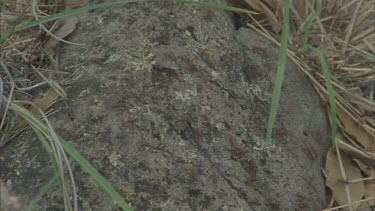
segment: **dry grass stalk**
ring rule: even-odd
[[[18,32],[12,34],[4,41],[0,43],[0,63],[1,67],[0,72],[1,80],[0,113],[2,117],[0,131],[0,148],[8,142],[16,135],[23,131],[28,125],[27,121],[15,112],[8,110],[10,102],[16,102],[26,108],[35,116],[43,116],[50,129],[52,136],[48,134],[44,134],[48,139],[53,150],[60,171],[64,172],[64,164],[67,164],[68,170],[72,185],[72,190],[68,191],[63,172],[61,176],[65,207],[69,210],[77,209],[77,199],[73,175],[67,157],[44,113],[56,101],[58,97],[63,98],[66,94],[59,84],[63,84],[64,80],[72,74],[67,69],[60,67],[55,57],[45,54],[43,43],[48,40],[59,26],[57,22],[47,23],[40,27],[34,27]],[[33,20],[42,18],[55,13],[64,8],[63,1],[59,2],[53,0],[37,1],[23,0],[16,1],[1,1],[1,20],[0,30],[2,35],[8,33],[12,28],[29,22]],[[73,207],[70,201],[70,192],[73,192]],[[54,51],[58,52],[59,50],[55,44]]]

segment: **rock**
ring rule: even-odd
[[[317,210],[326,207],[326,198],[324,180],[321,170],[324,157],[329,145],[329,126],[319,99],[305,76],[292,62],[288,61],[281,103],[274,132],[274,145],[266,149],[260,148],[265,136],[278,57],[278,48],[262,37],[249,29],[243,28],[236,30],[228,14],[222,11],[195,6],[172,3],[146,3],[128,5],[99,10],[80,15],[80,23],[69,41],[84,44],[86,46],[64,45],[64,52],[61,56],[61,66],[79,66],[75,81],[66,86],[69,108],[61,104],[62,110],[49,118],[59,133],[99,170],[135,210]],[[5,159],[0,162],[0,178],[11,181],[15,191],[28,202],[52,174],[51,168],[41,168],[49,166],[48,157],[37,140],[28,141],[27,132],[1,150]],[[113,210],[117,207],[111,200],[79,167],[74,165],[75,180],[78,186],[79,204],[82,210]],[[37,205],[39,209],[62,209],[62,202],[57,187]],[[76,118],[68,118],[70,109],[74,112]],[[23,153],[10,158],[21,149]],[[38,167],[31,165],[30,160],[34,163],[39,163]]]

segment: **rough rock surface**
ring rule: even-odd
[[[188,5],[165,3],[147,3],[143,4],[133,4],[90,12],[79,16],[80,24],[69,41],[86,44],[83,46],[65,45],[60,64],[66,67],[73,66],[78,69],[73,82],[65,87],[68,93],[67,104],[60,104],[61,111],[49,118],[59,134],[63,137],[97,168],[136,210],[318,210],[326,206],[324,180],[320,170],[329,144],[329,129],[324,112],[317,96],[306,78],[290,61],[287,65],[285,83],[274,135],[274,146],[266,149],[259,148],[264,140],[276,69],[278,48],[251,30],[243,28],[236,30],[228,14],[222,11]],[[52,174],[48,157],[37,139],[30,139],[32,132],[25,133],[1,150],[0,177],[13,187],[14,191],[28,202]],[[117,207],[77,165],[73,167],[78,188],[79,204],[82,210],[113,210]],[[63,210],[59,188],[50,191],[38,205],[39,210]]]

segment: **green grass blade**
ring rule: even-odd
[[[124,210],[126,211],[130,211],[132,210],[129,206],[124,200],[121,196],[106,180],[89,162],[63,139],[62,137],[58,136],[60,142],[66,152],[80,165],[82,169],[91,175],[96,181],[110,196],[117,204],[119,206]]]
[[[309,48],[316,52],[317,55],[320,60],[325,82],[329,96],[329,99],[331,110],[330,109],[331,115],[331,129],[332,143],[334,147],[335,145],[335,139],[337,131],[336,118],[336,106],[335,102],[334,91],[331,82],[331,80],[327,63],[325,58],[321,50],[316,48],[309,45],[308,46]]]
[[[59,175],[55,174],[55,175],[48,180],[48,181],[39,191],[33,198],[29,203],[24,210],[27,211],[32,211],[37,202],[47,193],[55,182],[58,181]]]
[[[355,51],[358,55],[362,57],[371,61],[371,62],[375,62],[375,55],[370,53],[371,52],[360,51],[356,50],[358,51]]]
[[[29,204],[27,209],[25,210],[32,210],[32,209],[35,205],[43,196],[48,191],[47,186],[49,189],[52,185],[52,183],[50,184],[52,178],[56,178],[52,182],[58,181],[61,192],[63,192],[64,186],[65,185],[60,176],[61,172],[57,164],[55,157],[53,156],[51,147],[40,131],[32,124],[30,124],[31,127],[38,138],[42,143],[44,148],[47,152],[50,158],[52,165],[52,167],[55,173],[55,176],[51,178],[47,184],[40,189],[37,195],[33,198]]]
[[[65,152],[69,154],[80,166],[81,168],[94,178],[94,179],[99,185],[114,201],[119,206],[126,211],[130,211],[132,210],[128,204],[124,200],[121,196],[106,180],[91,164],[62,138],[63,137],[58,136],[59,141]],[[24,109],[20,106],[14,102],[10,104],[10,109],[18,113],[24,117],[26,121],[35,126],[39,130],[46,134],[50,134],[49,128],[43,123],[38,119],[33,116],[28,110]]]
[[[59,170],[57,162],[54,156],[53,156],[51,147],[48,143],[44,136],[41,133],[34,125],[30,124],[31,127],[37,136],[40,141],[41,141],[43,146],[47,152],[50,158],[53,168],[55,172],[55,174],[60,174],[60,170]]]
[[[55,20],[72,15],[73,15],[90,10],[108,7],[125,4],[131,3],[142,2],[147,2],[152,0],[119,0],[117,1],[109,2],[97,4],[92,5],[79,8],[62,12],[43,18],[28,23],[17,27],[16,26],[15,31],[19,31],[25,29],[44,23]]]
[[[125,4],[131,3],[144,2],[151,2],[157,0],[118,0],[118,1],[96,4],[75,9],[58,13],[50,16],[33,21],[23,25],[12,28],[10,32],[0,36],[0,43],[10,36],[12,33],[32,27],[51,21],[60,19],[68,16],[73,15],[90,10],[95,9],[108,7]],[[212,3],[208,2],[201,2],[185,0],[176,0],[176,2],[184,3],[193,4],[205,7],[220,9],[231,11],[244,13],[251,14],[258,14],[255,12],[244,9],[229,6],[225,5]]]
[[[308,39],[310,31],[310,29],[312,25],[312,24],[315,19],[320,13],[323,9],[321,9],[317,11],[312,12],[314,13],[312,14],[311,14],[306,24],[301,31],[304,32],[303,41],[303,45],[302,52],[304,52],[308,49],[307,44]]]
[[[277,71],[276,80],[273,94],[271,107],[267,127],[266,142],[266,146],[268,146],[273,143],[272,142],[272,132],[274,125],[276,117],[278,104],[279,104],[280,97],[283,78],[284,78],[285,66],[287,57],[287,47],[289,35],[289,16],[290,0],[286,0],[285,2],[284,9],[283,24],[282,31],[281,44],[279,52],[278,64]]]
[[[47,17],[36,20],[20,26],[15,27],[15,29],[11,32],[14,32],[22,30],[45,23],[51,21],[60,19],[68,16],[73,15],[90,10],[95,9],[108,7],[125,4],[131,3],[142,2],[147,2],[156,1],[154,0],[118,0],[118,1],[96,4],[75,9],[58,13]],[[175,0],[178,2],[182,3],[195,4],[201,6],[213,8],[226,10],[244,13],[252,14],[256,14],[256,13],[248,10],[229,6],[207,2],[202,2],[183,0]],[[7,34],[0,37],[0,41],[2,41],[7,37],[8,37],[10,33]]]
[[[199,6],[211,8],[225,10],[236,12],[251,14],[257,14],[259,13],[255,12],[245,9],[229,6],[222,4],[213,3],[209,2],[198,1],[184,0],[176,0],[176,2],[191,4],[194,4]]]

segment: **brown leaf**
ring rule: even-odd
[[[375,171],[374,167],[369,166],[365,164],[359,160],[355,159],[353,159],[363,173],[365,177],[375,177]]]
[[[57,37],[61,39],[57,39],[54,37],[50,37],[44,45],[43,44],[44,52],[47,54],[53,56],[55,55],[55,50],[57,45],[61,40],[62,39],[74,31],[75,27],[79,20],[78,17],[74,16],[69,16],[62,19],[61,20],[61,25],[58,29],[54,34]]]
[[[0,142],[0,148],[3,146],[11,139],[15,136],[22,132],[28,126],[28,122],[20,116],[18,116],[15,120],[16,124],[14,127],[7,131],[6,132],[6,137],[3,142]],[[44,112],[57,100],[59,96],[55,91],[51,90],[41,98],[34,101],[34,105]],[[38,110],[33,106],[29,109],[29,110],[32,114],[38,117],[40,117],[41,116]],[[0,131],[1,136],[2,135],[3,131]]]
[[[338,147],[342,150],[349,156],[352,158],[355,158],[359,160],[367,165],[375,167],[375,158],[374,154],[363,150],[353,146],[347,142],[343,140],[339,133],[337,135],[336,140]]]
[[[365,199],[366,199],[370,198],[375,197],[375,181],[373,180],[371,181],[365,181],[365,190],[366,188]],[[369,206],[375,206],[375,199],[373,199],[368,201]]]
[[[337,108],[337,115],[340,121],[343,125],[343,130],[350,135],[368,151],[371,153],[375,153],[375,136],[367,133],[364,129],[353,120],[339,105]]]
[[[339,159],[335,150],[332,146],[327,155],[325,167],[326,177],[327,175],[326,185],[332,190],[335,201],[340,205],[348,204],[348,200],[346,195],[345,188],[346,185],[349,187],[350,193],[350,198],[351,202],[361,200],[365,193],[364,181],[351,184],[345,184],[341,175],[339,162],[338,159]],[[358,179],[363,178],[359,169],[344,152],[340,152],[342,162],[347,179],[348,180],[354,179]],[[355,210],[358,204],[352,204],[353,207]]]

